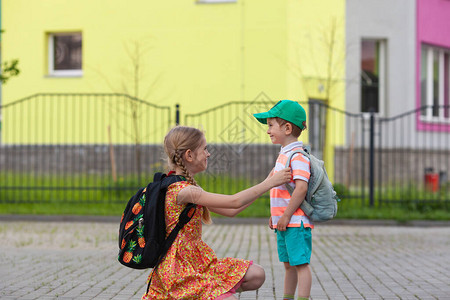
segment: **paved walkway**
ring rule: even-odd
[[[312,260],[313,284],[310,299],[450,299],[450,227],[424,227],[368,226],[358,223],[351,225],[317,225],[313,232],[313,255]],[[116,259],[118,223],[104,222],[46,222],[6,220],[0,220],[0,299],[139,299],[144,291],[148,270],[141,271],[129,269],[119,264]],[[216,252],[219,257],[228,256],[252,259],[266,269],[266,283],[256,292],[244,292],[239,295],[240,299],[281,299],[283,291],[283,268],[276,255],[275,237],[272,231],[258,221],[250,224],[230,224],[222,223],[204,227],[204,239]]]

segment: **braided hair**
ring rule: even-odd
[[[176,126],[169,131],[164,140],[164,150],[168,158],[168,163],[170,168],[173,169],[177,166],[182,172],[182,174],[190,184],[198,186],[196,181],[187,169],[184,163],[183,158],[184,153],[189,149],[194,152],[201,144],[202,138],[204,137],[204,133],[198,129],[192,127],[182,126]],[[206,224],[211,224],[211,219],[209,211],[206,207],[203,207],[202,221]]]

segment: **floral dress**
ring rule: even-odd
[[[144,294],[143,299],[215,299],[233,289],[241,281],[252,262],[247,260],[226,257],[219,259],[211,248],[201,239],[202,224],[201,219],[203,208],[199,204],[193,217],[178,234],[171,247],[153,275],[148,293]],[[166,230],[168,234],[175,226],[179,215],[185,206],[177,204],[177,196],[180,190],[189,185],[185,180],[169,186],[166,196]],[[153,270],[148,278],[152,276]]]

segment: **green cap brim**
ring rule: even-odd
[[[307,121],[306,120],[306,113],[302,106],[298,102],[290,100],[281,100],[270,109],[269,111],[260,113],[252,114],[259,122],[263,124],[267,124],[267,118],[275,118],[277,117],[289,122],[297,126],[303,130],[304,128],[303,122]]]
[[[264,112],[262,113],[257,113],[252,115],[259,121],[259,122],[263,124],[267,124],[267,118],[269,118],[274,117],[268,112]]]

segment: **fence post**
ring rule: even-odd
[[[180,105],[178,104],[176,104],[175,120],[175,124],[178,125],[180,124]]]
[[[370,134],[369,147],[370,151],[369,156],[369,201],[370,207],[374,207],[374,147],[375,125],[375,112],[371,111],[370,114]]]

